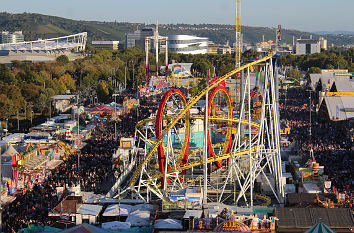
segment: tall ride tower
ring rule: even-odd
[[[240,67],[241,63],[241,55],[242,47],[241,28],[241,0],[236,0],[236,33],[235,52],[235,67],[238,68]]]

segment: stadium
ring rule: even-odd
[[[38,62],[42,62],[53,61],[58,56],[64,54],[68,56],[70,60],[74,60],[80,56],[79,52],[84,50],[86,45],[87,39],[87,32],[83,32],[77,34],[66,36],[48,39],[40,39],[36,41],[29,41],[25,42],[13,43],[0,44],[0,63],[10,63],[14,60],[25,61]]]

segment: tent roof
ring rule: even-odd
[[[159,229],[183,229],[182,222],[180,220],[172,219],[159,219],[155,221],[154,228]]]
[[[131,211],[132,207],[132,206],[124,204],[112,204],[114,205],[109,205],[106,209],[103,214],[103,216],[128,216]]]
[[[129,229],[131,226],[132,225],[128,222],[112,221],[110,222],[108,222],[102,223],[102,228],[105,229],[109,230],[124,229]]]
[[[321,222],[320,222],[316,224],[311,228],[304,233],[336,233],[328,227],[328,226]]]
[[[84,223],[84,224],[79,225],[68,229],[61,232],[66,233],[106,233],[110,232],[102,229],[89,224]]]
[[[19,154],[15,148],[10,144],[8,148],[2,155],[3,156],[11,156]]]
[[[101,211],[103,207],[104,206],[98,205],[82,204],[78,209],[78,211],[77,212],[84,215],[89,215],[98,216]]]

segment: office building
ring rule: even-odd
[[[23,36],[22,31],[16,31],[12,33],[8,31],[3,31],[2,30],[0,40],[1,38],[0,44],[17,43],[24,42],[24,34]]]
[[[92,46],[95,48],[99,49],[114,50],[118,50],[119,48],[119,43],[120,45],[119,41],[92,41]]]
[[[188,35],[169,35],[168,38],[168,47],[173,53],[192,54],[204,54],[208,53],[208,49],[209,39],[205,37],[200,37]]]
[[[136,46],[140,47],[141,49],[145,50],[145,38],[150,36],[154,36],[155,30],[156,29],[150,28],[142,28],[144,29],[134,31],[133,33],[127,33],[126,35],[126,39],[125,48],[132,48]],[[151,49],[153,49],[152,47]]]
[[[316,53],[320,53],[321,49],[320,42],[318,39],[312,39],[312,37],[309,38],[311,39],[297,39],[296,41],[295,50],[295,54],[298,55],[311,54]]]
[[[230,54],[232,53],[232,49],[230,45],[228,44],[230,43],[228,43],[224,45],[214,44],[209,44],[208,47],[208,54]]]

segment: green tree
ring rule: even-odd
[[[0,119],[8,119],[12,115],[14,111],[14,107],[12,101],[4,94],[0,94]]]
[[[193,70],[196,75],[201,75],[199,76],[206,77],[210,71],[211,74],[212,73],[214,68],[212,64],[208,61],[203,59],[197,59],[197,60],[193,62],[193,64],[191,68]]]
[[[61,55],[56,58],[56,62],[60,63],[61,64],[66,64],[70,62],[68,56],[65,55]]]
[[[45,111],[45,115],[49,115],[49,108],[51,102],[52,96],[56,95],[55,94],[55,92],[53,89],[49,88],[47,88],[40,94],[36,101],[35,106],[37,109],[39,113],[40,111],[43,115],[43,112],[46,108],[48,111]]]
[[[198,92],[198,89],[194,82],[195,81],[189,81],[189,88],[188,92],[189,90],[189,95],[192,97],[196,96]]]
[[[97,90],[96,90],[98,98],[100,102],[106,102],[108,100],[109,96],[109,89],[108,89],[106,81],[101,81],[97,86]]]
[[[286,72],[286,77],[297,82],[297,83],[301,83],[300,82],[303,78],[303,76],[298,70],[294,69],[290,69],[290,70]]]
[[[12,85],[14,85],[18,82],[17,81],[14,74],[11,71],[9,67],[4,64],[0,64],[0,83]]]
[[[41,92],[42,87],[36,85],[32,83],[23,83],[21,86],[21,92],[23,97],[25,98],[26,102],[30,102],[34,103],[39,96]]]
[[[316,73],[321,73],[321,68],[317,67],[311,67],[309,71],[309,73],[313,74]]]

